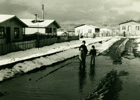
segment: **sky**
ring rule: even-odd
[[[76,25],[85,24],[90,24],[95,26],[104,27],[115,27],[120,25],[118,24],[129,20],[140,20],[140,0],[0,0],[0,14],[10,14],[15,15],[20,18],[24,19],[28,19],[35,18],[35,14],[38,14],[40,19],[41,17],[42,19],[42,4],[44,4],[45,19],[55,19],[60,25],[65,26],[70,26],[74,28]]]

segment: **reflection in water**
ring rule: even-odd
[[[90,64],[90,74],[89,74],[91,82],[93,82],[95,75],[95,65],[94,64]]]
[[[81,67],[80,65],[79,70],[79,91],[82,92],[84,86],[86,81],[85,82],[86,78],[86,74],[85,67]]]
[[[84,85],[86,84],[86,78],[87,78],[86,74],[87,76],[86,67],[79,66],[79,74],[78,72],[79,76],[79,91],[82,92],[83,90]],[[89,72],[89,77],[91,81],[92,82],[93,82],[95,75],[95,68],[94,64],[90,64],[89,69],[90,67]]]

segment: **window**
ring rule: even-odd
[[[136,30],[139,30],[139,26],[136,26]]]
[[[122,26],[122,30],[126,30],[126,27],[124,26]]]
[[[78,35],[80,32],[79,28],[77,31]]]
[[[52,28],[50,28],[50,33],[52,33]]]
[[[53,28],[53,29],[54,36],[58,35],[56,33],[56,28]]]
[[[92,29],[88,29],[88,33],[92,33]]]
[[[19,28],[14,28],[14,38],[16,39],[20,38],[19,37],[20,32],[19,34]]]
[[[95,28],[95,32],[98,33],[100,32],[100,29],[99,28]]]
[[[48,29],[50,28],[46,28],[45,31],[45,33],[49,33],[50,30]]]
[[[0,39],[4,38],[5,37],[4,33],[5,35],[4,28],[5,27],[0,27]]]

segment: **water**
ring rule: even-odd
[[[120,93],[116,93],[116,95],[118,95],[116,100],[125,100],[127,97],[127,100],[139,100],[139,94],[140,92],[138,87],[140,86],[137,81],[140,79],[140,75],[139,77],[138,74],[140,69],[139,64],[140,64],[139,59],[135,59],[131,60],[127,59],[122,59],[122,64],[118,64],[114,65],[112,60],[111,57],[107,56],[97,56],[96,58],[96,62],[95,67],[91,66],[90,65],[90,58],[88,55],[86,62],[86,68],[82,70],[79,66],[79,61],[77,57],[68,60],[62,63],[47,67],[41,70],[35,71],[37,72],[32,72],[6,81],[0,84],[0,91],[5,95],[2,97],[0,97],[0,100],[79,100],[84,98],[94,89],[95,89],[99,82],[101,78],[103,78],[106,74],[107,73],[113,69],[118,70],[116,71],[121,71],[123,70],[129,73],[127,76],[123,76],[120,78],[122,82],[121,86],[123,90],[122,89]],[[133,84],[133,89],[129,89],[128,87],[132,86]],[[130,90],[131,91],[131,96],[125,94],[130,94]],[[135,74],[135,73],[137,73],[137,78]],[[137,93],[135,92],[136,90],[137,88]],[[129,81],[132,80],[133,78],[133,81]]]
[[[87,65],[85,69],[80,69],[79,65],[79,61],[77,57],[72,59],[71,59],[60,64],[48,67],[40,71],[29,73],[22,76],[17,77],[4,82],[0,84],[0,90],[3,94],[4,92],[4,96],[0,98],[2,100],[46,100],[75,100],[85,98],[88,94],[97,84],[98,83],[94,81],[95,73],[95,71],[92,65],[92,69],[88,64],[89,63],[87,60]],[[90,57],[86,58],[89,59],[89,58]]]

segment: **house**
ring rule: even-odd
[[[57,34],[57,36],[68,36],[68,32],[58,31]]]
[[[132,20],[128,21],[127,21],[119,24],[120,28],[120,34],[124,36],[135,36],[140,35],[140,23],[136,21]]]
[[[100,30],[100,34],[102,37],[107,36],[112,36],[112,30],[107,28],[101,28]]]
[[[77,36],[79,35],[75,35],[75,30],[74,29],[70,29],[66,32],[68,32],[68,36]]]
[[[56,36],[57,34],[57,29],[61,27],[60,26],[55,20],[41,20],[27,19],[21,19],[22,21],[28,25],[29,26],[25,28],[25,34],[33,34],[37,32],[42,33],[47,35]]]
[[[112,35],[115,36],[119,36],[120,34],[120,30],[118,29],[112,29]]]
[[[57,28],[57,36],[68,36],[68,32],[64,29],[63,28],[59,28],[58,30]]]
[[[80,38],[85,37],[94,37],[96,36],[94,35],[99,36],[100,28],[92,25],[81,24],[83,25],[76,26],[75,29],[75,35],[79,35]]]
[[[23,29],[26,27],[28,27],[25,23],[20,20],[17,16],[13,15],[0,15],[0,44],[12,43],[13,42],[22,41],[23,37]]]

